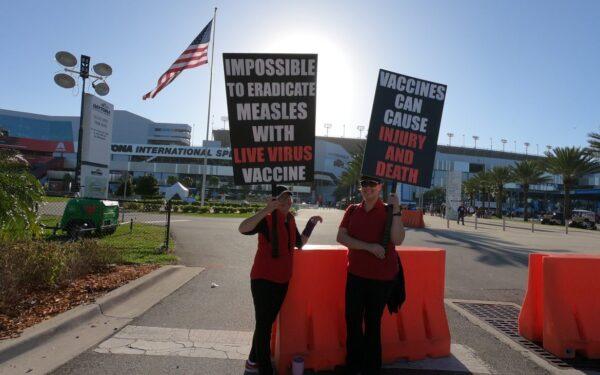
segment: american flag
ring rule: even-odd
[[[150,98],[154,98],[162,89],[168,85],[184,70],[194,68],[206,64],[208,61],[208,47],[211,33],[212,19],[199,34],[179,57],[175,61],[165,73],[159,78],[157,86],[154,89],[143,96],[143,100]]]

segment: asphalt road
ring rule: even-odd
[[[134,321],[133,325],[141,326],[219,330],[252,331],[254,322],[252,303],[249,286],[249,274],[256,247],[256,238],[240,235],[236,229],[242,219],[210,218],[185,216],[189,221],[174,221],[172,231],[176,244],[176,252],[184,265],[205,267],[206,270]],[[534,249],[517,241],[511,241],[509,235],[473,231],[461,228],[447,230],[433,227],[422,230],[408,230],[405,245],[446,248],[446,298],[495,300],[521,303],[526,281],[528,253]],[[173,373],[178,374],[243,374],[243,360],[101,354],[89,350],[57,370],[53,374],[122,374],[126,373],[145,374]],[[505,345],[452,310],[447,308],[453,343],[466,345],[474,350],[477,356],[499,374],[544,374],[548,373]],[[335,236],[343,211],[333,210],[301,210],[297,219],[300,229],[312,214],[321,214],[326,221],[316,228],[310,241],[313,244],[335,244]],[[403,373],[388,370],[386,374]],[[216,283],[218,287],[211,288],[211,283]]]

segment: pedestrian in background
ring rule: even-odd
[[[462,224],[464,227],[464,218],[466,214],[466,209],[463,203],[461,202],[460,206],[459,206],[457,211],[458,213],[457,220],[457,224],[459,224],[462,220]]]
[[[273,375],[270,347],[271,328],[280,310],[285,298],[292,273],[292,261],[295,247],[299,249],[307,242],[316,224],[323,221],[320,216],[314,216],[309,219],[301,235],[298,231],[294,217],[289,211],[292,205],[292,199],[291,192],[284,186],[280,185],[275,188],[276,197],[271,198],[267,203],[265,208],[243,221],[239,226],[239,232],[246,235],[258,234],[258,247],[251,272],[251,291],[254,303],[256,324],[253,337],[252,346],[246,365],[246,373],[258,373],[262,375]],[[273,227],[274,217],[277,223]],[[274,241],[277,245],[273,246]]]

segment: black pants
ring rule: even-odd
[[[461,224],[460,223],[462,220],[462,225],[464,225],[464,215],[459,214],[457,220],[457,224]]]
[[[249,357],[250,361],[258,363],[260,375],[273,375],[273,370],[271,360],[270,341],[272,329],[271,329],[287,293],[288,283],[283,284],[261,279],[251,280],[251,289],[255,311],[255,318],[256,322],[251,351]]]
[[[345,311],[347,334],[347,346],[346,368],[347,374],[354,374],[371,375],[380,373],[382,362],[381,335],[381,318],[393,285],[393,281],[384,281],[362,278],[348,273],[345,296],[346,296],[346,306]]]

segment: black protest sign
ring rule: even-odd
[[[314,174],[314,161],[317,60],[317,54],[243,54],[225,53],[223,55],[234,177],[235,185],[313,182]]]
[[[362,169],[362,174],[416,186],[430,187],[439,132],[447,86],[383,70],[380,70],[377,82]]]

